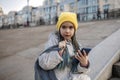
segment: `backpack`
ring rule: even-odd
[[[34,76],[35,80],[58,80],[56,77],[53,69],[51,70],[45,70],[40,67],[38,57],[34,65],[34,69],[35,73]],[[52,51],[56,51],[60,50],[58,47],[58,45],[53,45],[55,46],[50,47],[44,51],[39,55],[41,55],[46,52]]]

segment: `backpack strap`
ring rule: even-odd
[[[54,45],[50,47],[43,51],[39,56],[46,52],[54,51],[58,51],[62,49],[58,48],[58,45]]]

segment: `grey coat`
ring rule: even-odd
[[[82,67],[79,65],[77,66],[78,72],[82,73],[81,72],[83,73],[81,74],[74,74],[70,72],[70,68],[66,67],[64,70],[60,70],[55,68],[59,63],[61,63],[62,60],[63,62],[63,58],[59,55],[58,51],[52,51],[48,54],[49,53],[45,53],[40,56],[39,57],[39,64],[43,69],[47,70],[54,69],[55,74],[58,79],[59,80],[90,80],[90,78],[86,75],[85,75],[89,70],[89,68]],[[58,39],[57,35],[54,34],[56,33],[51,33],[49,36],[48,42],[46,43],[45,48],[45,49],[51,46],[59,44],[58,43]],[[68,45],[67,45],[70,56],[73,56],[74,54],[73,47],[71,43]]]

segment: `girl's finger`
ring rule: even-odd
[[[80,50],[78,50],[78,53],[80,57],[84,57]]]
[[[80,62],[82,59],[82,58],[77,52],[76,57]]]
[[[83,50],[83,55],[86,56],[87,56],[86,52],[87,51]]]

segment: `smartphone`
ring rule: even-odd
[[[87,55],[88,55],[91,50],[91,48],[82,48],[81,51],[82,55],[84,53],[83,50],[85,51]]]

